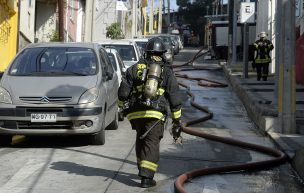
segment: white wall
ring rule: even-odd
[[[20,3],[20,24],[19,29],[22,34],[23,38],[29,43],[33,43],[34,42],[35,34],[35,5],[36,1],[34,0],[31,1],[27,0],[21,0]],[[31,4],[28,3],[31,2]]]
[[[269,28],[268,25],[270,17],[269,16],[269,8],[270,2],[267,0],[268,1],[262,0],[258,0],[257,3],[257,18],[256,22],[257,36],[259,32],[264,31],[268,33],[269,32]]]
[[[77,16],[77,29],[76,42],[80,42],[83,41],[83,24],[84,20],[83,22],[84,16],[83,18],[84,14],[84,9],[81,2],[78,4],[80,5]]]
[[[41,42],[47,42],[49,41],[51,36],[56,29],[56,4],[50,3],[48,3],[36,2],[37,6],[36,19],[36,38],[38,38],[38,41]]]
[[[276,35],[275,28],[275,16],[276,4],[276,0],[258,0],[257,3],[257,11],[256,30],[256,38],[258,38],[258,34],[263,31],[267,32],[268,34],[268,38],[276,47],[275,42],[275,33]],[[272,62],[270,65],[270,72],[273,73],[275,72],[275,57],[274,59],[275,53],[275,49],[271,52]]]
[[[116,1],[110,0],[96,0],[95,4],[96,9],[94,11],[94,22],[95,20],[94,26],[93,37],[93,41],[96,41],[106,39],[106,27],[111,25],[112,23],[117,22],[117,16],[118,14],[116,10]]]

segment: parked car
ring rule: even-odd
[[[126,66],[125,66],[123,61],[117,50],[112,48],[106,48],[106,51],[109,57],[115,71],[118,77],[118,80],[119,84],[120,84],[122,80],[122,76],[123,76],[126,70]]]
[[[176,34],[172,34],[172,35],[176,40],[178,43],[179,50],[182,50],[183,48],[183,43],[180,35]]]
[[[173,46],[173,51],[175,55],[178,54],[180,49],[179,48],[179,44],[178,40],[175,35],[169,35],[168,33],[168,35],[170,38],[172,42]]]
[[[106,48],[106,50],[110,59],[111,62],[114,67],[114,69],[118,77],[119,84],[120,84],[122,80],[122,76],[123,76],[126,70],[126,68],[119,54],[116,49],[110,48]],[[123,121],[124,120],[124,116],[122,111],[123,110],[118,107],[118,119],[119,121]]]
[[[134,39],[133,39],[139,47],[143,49],[144,50],[145,50],[147,42],[148,42],[149,38],[136,38]]]
[[[105,49],[98,44],[88,43],[45,43],[43,44],[31,44],[20,52],[14,59],[2,77],[0,84],[0,144],[5,145],[10,144],[13,135],[89,135],[93,144],[102,145],[105,143],[105,128],[117,129],[118,125],[117,97],[118,85],[118,80]]]
[[[170,37],[168,36],[162,35],[158,35],[160,36],[156,36],[162,39],[166,47],[167,51],[165,54],[167,61],[171,64],[173,63],[174,55],[174,47],[173,47],[174,45]]]
[[[115,48],[119,53],[123,60],[125,65],[127,68],[138,62],[139,60],[142,56],[141,52],[135,41],[131,40],[123,39],[119,40],[108,40],[100,41],[99,43],[106,48]]]
[[[160,37],[163,41],[166,47],[167,52],[165,54],[165,58],[167,62],[171,64],[173,63],[173,59],[174,57],[172,43],[169,38],[164,38]],[[150,35],[147,35],[144,37],[149,39],[155,37],[159,37],[159,34],[154,34]]]

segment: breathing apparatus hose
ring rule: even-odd
[[[183,83],[179,82],[179,85],[185,88],[187,93],[191,98],[190,104],[194,107],[207,114],[205,116],[192,120],[182,123],[182,131],[187,134],[223,143],[243,148],[252,150],[266,154],[275,157],[268,160],[227,166],[208,168],[204,168],[191,171],[185,173],[179,176],[174,183],[175,193],[187,193],[183,186],[185,182],[189,181],[189,180],[200,176],[219,173],[238,171],[247,171],[266,168],[275,166],[283,163],[287,161],[287,157],[282,151],[267,147],[259,145],[253,144],[230,138],[216,136],[192,129],[189,126],[211,119],[213,117],[213,113],[206,108],[200,105],[195,102],[195,95],[190,91],[190,87]],[[183,75],[178,73],[176,77],[186,78],[186,79],[199,81],[199,83],[203,80],[209,82],[209,86],[225,87],[228,85],[222,83],[204,78],[194,78],[187,75]],[[196,54],[192,62],[204,54]],[[173,68],[180,67],[181,65],[177,66],[173,66]],[[198,52],[201,53],[202,49]],[[181,66],[189,64],[187,63]]]

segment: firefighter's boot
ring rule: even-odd
[[[141,180],[141,187],[143,188],[147,188],[152,187],[156,185],[156,181],[154,180],[152,179],[154,178],[144,178],[144,176]]]

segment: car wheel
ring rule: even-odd
[[[105,116],[102,121],[102,125],[100,131],[99,131],[91,136],[90,138],[91,140],[91,144],[96,145],[104,145],[105,143]]]
[[[8,135],[0,135],[0,146],[10,146],[12,142],[12,136]]]
[[[118,121],[119,117],[119,113],[117,112],[116,111],[115,118],[110,124],[108,127],[109,130],[114,130],[118,129],[118,126],[119,122],[118,124],[119,119]]]
[[[105,143],[105,131],[106,130],[102,129],[100,131],[92,136],[91,137],[91,143],[94,145],[104,145]]]

